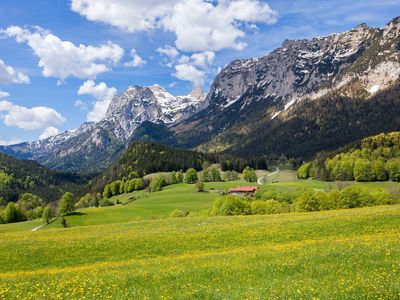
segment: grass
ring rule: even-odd
[[[56,228],[34,232],[24,231],[4,233],[0,235],[0,253],[2,260],[0,267],[0,299],[76,299],[80,298],[93,299],[260,299],[379,299],[394,299],[400,296],[400,205],[346,210],[261,216],[219,217],[203,217],[176,219],[145,220],[116,224],[66,228]]]
[[[110,207],[79,209],[77,213],[66,217],[69,226],[84,226],[91,225],[108,224],[131,221],[145,218],[149,219],[168,217],[171,212],[175,209],[179,209],[187,212],[192,210],[192,212],[211,208],[214,199],[220,195],[217,190],[225,190],[238,185],[254,185],[254,184],[242,182],[223,182],[219,183],[205,183],[205,187],[208,191],[201,193],[196,192],[195,185],[183,184],[179,184],[165,187],[161,192],[151,193],[138,192],[142,197],[126,205],[122,205]],[[131,197],[135,197],[136,193],[118,195],[110,199],[115,202],[117,198],[122,203],[126,202]],[[61,227],[61,219],[60,219],[45,228]]]

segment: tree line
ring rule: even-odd
[[[298,178],[303,179],[310,178],[328,181],[385,181],[390,180],[400,182],[400,132],[385,133],[364,139],[358,143],[343,149],[338,153],[321,153],[316,159],[311,162],[304,163],[297,171]]]

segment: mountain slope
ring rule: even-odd
[[[63,192],[70,191],[74,192],[79,189],[81,185],[87,183],[87,180],[77,175],[62,173],[50,170],[33,161],[21,160],[0,153],[0,197],[7,201],[17,200],[20,194],[28,192],[39,195],[46,202],[57,201]]]
[[[98,123],[84,123],[80,128],[62,133],[44,140],[9,146],[0,146],[0,151],[19,158],[35,160],[48,167],[53,169],[87,174],[92,173],[97,173],[111,165],[122,153],[128,143],[136,138],[131,136],[144,122],[153,122],[155,127],[184,120],[206,106],[205,95],[200,89],[193,90],[188,96],[173,96],[157,84],[150,87],[131,86],[124,92],[114,97],[111,102],[105,118]],[[140,135],[145,133],[137,132],[136,139],[141,139]]]
[[[400,73],[400,18],[396,18],[387,24],[384,29],[369,28],[365,23],[347,32],[309,40],[285,41],[282,46],[261,59],[239,60],[233,62],[220,72],[213,84],[207,97],[209,105],[206,109],[190,118],[172,127],[178,142],[188,147],[197,147],[204,150],[221,151],[247,156],[279,154],[283,153],[289,156],[303,156],[308,157],[325,148],[331,149],[371,134],[399,129],[397,113],[399,109],[399,97],[398,80]]]

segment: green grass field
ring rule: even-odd
[[[259,216],[167,218],[173,209],[193,212],[210,209],[219,191],[240,185],[255,185],[242,182],[206,183],[206,193],[197,193],[194,185],[180,184],[165,187],[162,191],[154,193],[136,192],[111,198],[127,204],[110,207],[80,209],[73,215],[66,217],[69,227],[61,228],[60,219],[32,233],[31,229],[41,225],[39,220],[12,224],[0,225],[0,299],[261,299],[396,299],[400,297],[400,205],[308,213],[295,213]],[[293,180],[293,171],[285,170],[276,173],[275,182],[269,182],[260,188],[283,191],[305,189],[328,190],[353,184],[369,189],[400,189],[400,184],[389,182],[358,183],[354,182],[333,183],[308,180]],[[139,197],[135,201],[127,203],[130,197]]]
[[[176,219],[145,220],[123,223],[81,227],[57,228],[32,232],[24,230],[0,234],[0,253],[2,260],[0,267],[0,299],[114,299],[355,299],[396,299],[400,297],[400,205],[310,213],[297,213],[261,216],[219,217],[199,217]]]

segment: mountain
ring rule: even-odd
[[[132,86],[112,100],[105,118],[97,123],[86,123],[79,128],[42,141],[2,147],[0,151],[19,157],[34,159],[53,169],[91,173],[100,171],[111,165],[129,144],[138,140],[161,142],[173,146],[199,150],[205,152],[221,152],[249,158],[266,157],[273,160],[283,154],[300,160],[310,158],[322,150],[332,150],[367,136],[400,129],[400,16],[389,22],[384,28],[372,28],[364,23],[346,32],[311,39],[285,40],[281,46],[262,58],[234,60],[217,75],[207,95],[198,89],[186,96],[175,97],[158,85],[147,87]]]
[[[46,202],[50,202],[58,200],[64,192],[70,191],[74,192],[79,190],[83,185],[87,183],[86,179],[77,175],[58,172],[46,168],[34,161],[17,159],[7,155],[0,153],[0,199],[3,199],[7,201],[13,201],[17,200],[19,195],[23,193],[33,193],[41,197]]]
[[[132,136],[137,128],[136,135],[140,136],[146,134],[140,131],[148,122],[152,122],[154,128],[158,127],[163,128],[173,123],[183,121],[206,106],[206,95],[198,88],[194,89],[188,96],[173,96],[159,85],[148,87],[130,86],[127,90],[113,98],[104,119],[95,123],[85,123],[78,129],[67,131],[55,136],[39,141],[23,143],[16,145],[0,147],[1,152],[20,158],[35,160],[52,169],[65,171],[85,173],[96,173],[106,168],[115,161],[134,137]],[[159,135],[156,139],[162,139]]]
[[[255,59],[236,60],[223,69],[215,79],[206,100],[210,104],[206,109],[171,128],[177,141],[183,146],[211,151],[224,151],[232,154],[249,156],[270,155],[280,155],[309,157],[324,149],[333,149],[365,136],[385,131],[399,130],[400,126],[398,114],[400,107],[399,99],[400,51],[400,16],[390,22],[382,29],[369,27],[364,23],[349,31],[307,40],[284,41],[281,47],[261,58]]]

